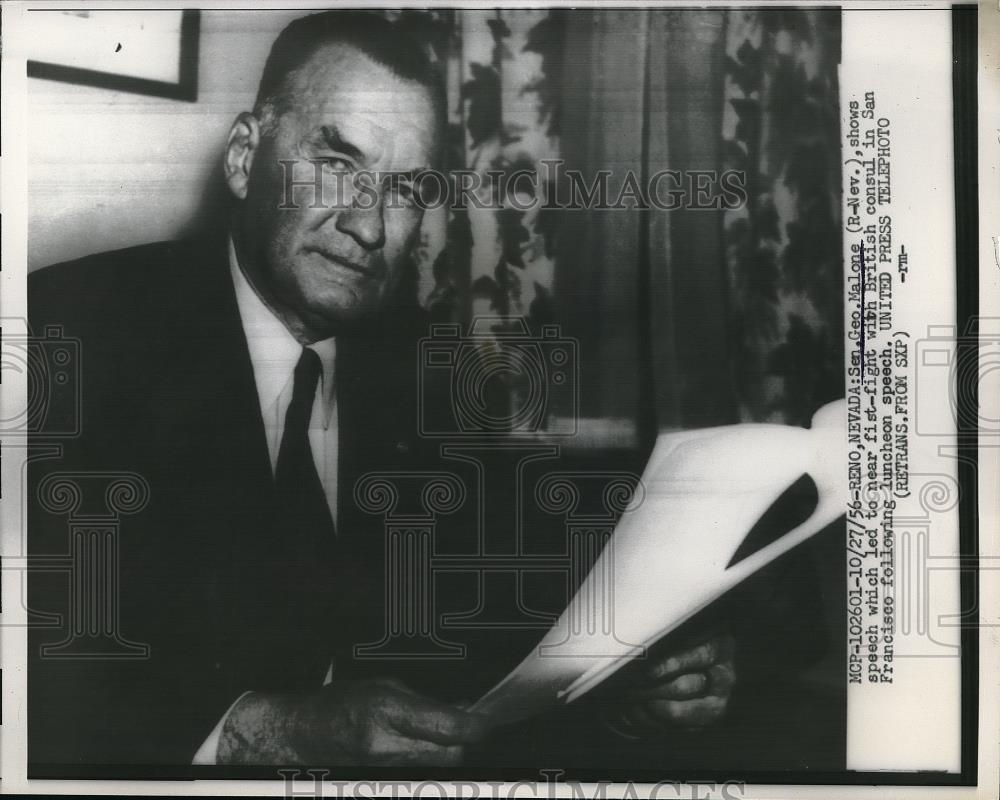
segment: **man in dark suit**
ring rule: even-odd
[[[119,607],[103,621],[104,649],[85,659],[59,648],[65,629],[40,626],[30,632],[29,760],[38,765],[239,763],[252,764],[454,764],[487,735],[482,719],[460,707],[504,673],[503,663],[478,671],[466,662],[428,671],[425,662],[364,662],[354,658],[354,644],[373,640],[385,614],[383,525],[353,502],[357,479],[376,470],[417,475],[437,458],[416,431],[417,340],[428,328],[406,288],[408,257],[423,217],[410,176],[435,165],[444,109],[434,71],[420,50],[380,17],[330,11],[293,22],[277,39],[266,65],[254,111],[237,117],[225,145],[225,178],[234,201],[228,230],[198,242],[149,245],[43,269],[28,281],[32,330],[56,326],[81,342],[81,436],[64,440],[61,458],[35,460],[29,469],[30,545],[33,558],[67,552],[67,505],[54,501],[56,479],[125,473],[148,491],[148,502],[124,520],[109,569],[117,570]],[[730,642],[719,636],[648,663],[641,686],[611,702],[611,723],[636,735],[662,726],[703,724],[722,716],[733,680]],[[66,592],[65,574],[38,572],[29,577],[30,610],[72,618],[84,600]],[[507,642],[511,660],[524,652]]]

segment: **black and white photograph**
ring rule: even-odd
[[[638,796],[742,798],[797,784],[941,788],[972,798],[995,771],[996,646],[980,636],[996,624],[996,583],[979,564],[996,544],[995,494],[982,479],[995,469],[998,309],[980,298],[980,266],[992,260],[977,188],[997,142],[977,143],[983,68],[980,37],[999,24],[989,5],[787,4],[331,7],[33,4],[4,7],[3,250],[3,777],[20,791],[217,792],[228,786],[275,796],[345,796],[352,781],[376,794],[490,797],[595,796],[624,784]]]

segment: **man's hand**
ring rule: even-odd
[[[257,694],[247,695],[232,711],[225,722],[219,744],[217,763],[330,765],[453,765],[461,762],[464,745],[480,740],[487,733],[483,719],[452,706],[435,702],[419,695],[397,681],[380,679],[367,681],[334,682],[318,692],[302,696]]]
[[[699,728],[716,721],[724,715],[735,679],[733,659],[734,641],[729,634],[715,637],[687,650],[670,654],[643,664],[625,693],[623,708],[609,720],[613,729],[627,736],[640,736],[669,728]]]

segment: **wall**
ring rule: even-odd
[[[104,250],[177,237],[205,211],[206,189],[217,174],[227,131],[236,114],[251,107],[258,79],[271,42],[281,28],[302,11],[278,11],[249,14],[231,11],[203,11],[201,15],[198,100],[194,104],[39,79],[28,79],[28,123],[35,136],[29,146],[28,269]]]

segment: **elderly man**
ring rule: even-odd
[[[225,179],[233,198],[229,230],[204,241],[152,245],[94,256],[43,270],[30,278],[29,309],[34,330],[55,325],[82,342],[82,435],[65,443],[62,459],[32,465],[30,537],[34,555],[65,551],[66,519],[40,498],[47,475],[127,471],[149,485],[149,504],[124,521],[118,546],[120,611],[110,650],[93,659],[58,658],[61,630],[39,627],[31,638],[29,758],[33,764],[456,764],[473,742],[489,751],[490,731],[461,705],[476,698],[418,693],[386,662],[353,660],[361,619],[384,612],[371,543],[382,534],[352,503],[353,484],[368,471],[421,469],[414,408],[415,339],[428,329],[407,288],[409,254],[419,232],[423,211],[413,196],[412,175],[436,165],[444,108],[434,71],[422,51],[384,19],[356,12],[325,12],[296,20],[279,35],[267,61],[253,113],[240,113],[229,133],[224,156]],[[608,723],[638,737],[662,727],[702,725],[722,715],[732,683],[731,647],[723,636],[650,661],[637,684],[623,689],[595,727]],[[69,614],[65,585],[57,575],[32,575],[29,589],[32,611]],[[319,164],[323,178],[297,189]]]

